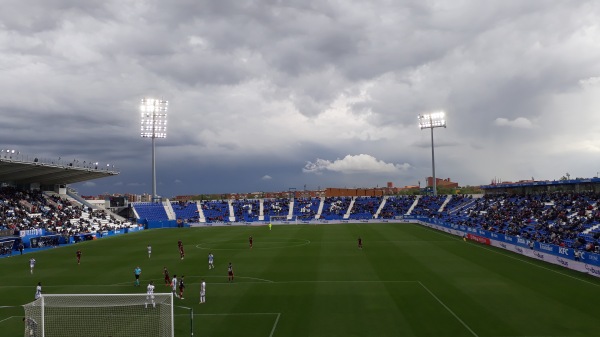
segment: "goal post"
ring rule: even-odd
[[[282,223],[286,224],[290,224],[292,223],[297,224],[298,220],[296,215],[290,215],[292,216],[286,215],[280,215],[276,216],[270,216],[269,221],[270,223],[275,224],[282,224]]]
[[[34,301],[24,305],[25,317],[25,337],[49,337],[90,336],[133,337],[137,336],[158,337],[174,337],[173,297],[172,293],[160,293],[154,294],[153,298],[145,294],[46,294]]]

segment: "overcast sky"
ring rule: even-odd
[[[189,194],[270,191],[325,187],[374,187],[392,181],[396,186],[415,185],[431,175],[431,131],[419,129],[417,115],[442,110],[447,112],[447,128],[434,129],[436,176],[467,185],[487,184],[496,177],[504,180],[557,179],[569,172],[571,177],[593,177],[600,169],[600,1],[503,0],[499,1],[421,1],[380,0],[360,1],[294,0],[290,1],[196,0],[145,1],[141,0],[90,1],[70,0],[3,0],[0,15],[0,146],[33,156],[108,163],[121,171],[117,176],[74,185],[84,196],[102,193],[151,193],[151,141],[140,137],[139,101],[146,96],[169,100],[168,138],[156,140],[158,194],[166,197]]]

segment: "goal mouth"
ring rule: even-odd
[[[269,218],[269,222],[272,223],[297,223],[298,221],[297,216],[295,215],[287,215],[283,216],[279,215],[277,216],[270,216]]]
[[[142,293],[140,294],[46,294],[34,301],[23,305],[25,313],[25,330],[26,336],[42,336],[46,337],[61,336],[102,336],[125,337],[138,336],[163,337],[174,337],[173,297],[172,293],[158,293],[150,294]]]

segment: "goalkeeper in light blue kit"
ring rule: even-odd
[[[140,267],[138,265],[134,270],[135,281],[134,286],[138,286],[140,285],[139,278],[142,271]]]

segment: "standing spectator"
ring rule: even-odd
[[[18,249],[20,253],[20,255],[23,255],[24,247],[24,246],[23,242],[20,242],[18,246]]]

